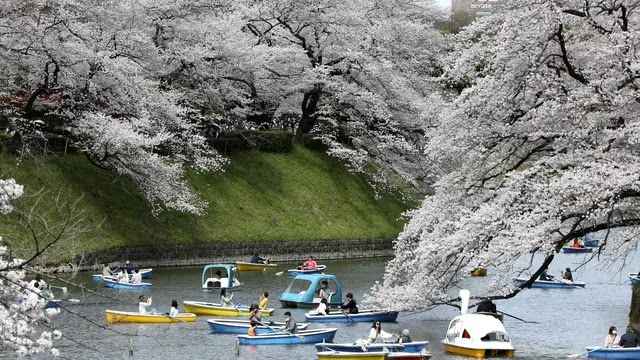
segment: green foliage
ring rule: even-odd
[[[371,188],[362,179],[347,172],[339,162],[322,154],[295,145],[289,154],[246,151],[233,153],[225,172],[202,174],[189,174],[188,178],[192,186],[210,204],[203,217],[168,211],[155,217],[134,186],[115,174],[95,168],[82,155],[68,155],[39,166],[24,160],[18,165],[15,157],[5,154],[0,155],[0,174],[2,178],[12,177],[25,186],[25,192],[29,194],[44,189],[54,194],[61,190],[68,192],[69,198],[79,198],[86,209],[86,220],[97,228],[83,239],[85,250],[95,250],[113,247],[124,247],[225,242],[256,242],[280,240],[293,240],[308,241],[330,239],[384,238],[397,236],[404,224],[400,216],[409,206],[397,198],[387,197],[376,199]],[[5,238],[18,239],[29,236],[24,230],[0,222],[0,232]],[[48,206],[46,196],[41,206]]]

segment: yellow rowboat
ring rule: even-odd
[[[176,317],[163,314],[142,314],[135,312],[129,312],[106,310],[106,315],[107,323],[111,324],[118,323],[166,323],[189,322],[196,322],[196,315],[192,313],[179,313]]]
[[[249,307],[224,307],[217,303],[211,303],[195,301],[183,301],[185,311],[191,313],[198,315],[228,316],[248,316],[249,312]],[[266,316],[270,316],[274,313],[274,308],[268,308],[260,312]]]
[[[356,360],[360,359],[371,360],[384,360],[388,353],[386,352],[351,352],[329,351],[317,352],[318,360],[331,360],[335,359],[348,360]]]
[[[269,264],[252,263],[246,262],[238,262],[237,260],[236,265],[238,271],[259,271],[276,270],[278,265],[269,263]]]
[[[478,277],[486,276],[487,274],[487,269],[485,268],[477,268],[471,272],[471,276]]]
[[[445,351],[448,353],[460,355],[477,358],[496,357],[512,357],[516,354],[514,349],[491,349],[469,348],[461,347],[453,345],[444,344]]]

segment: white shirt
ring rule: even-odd
[[[134,284],[141,284],[142,282],[142,275],[140,273],[136,273],[132,275],[131,279],[131,283]]]
[[[145,301],[140,301],[139,304],[139,313],[142,314],[147,314],[146,307],[150,306],[152,302],[152,300],[153,299],[149,298]]]
[[[325,304],[321,302],[316,310],[316,314],[326,315],[326,304]]]
[[[368,337],[368,341],[371,343],[377,342],[381,339],[384,340],[389,339],[394,336],[393,335],[388,333],[381,329],[379,334],[378,334],[376,329],[371,327],[370,332]]]
[[[170,310],[170,311],[169,315],[174,317],[178,315],[179,313],[178,308],[172,306]]]

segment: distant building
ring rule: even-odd
[[[478,17],[487,15],[491,14],[497,10],[498,5],[501,5],[505,0],[452,0],[452,12],[455,17],[460,18],[469,18],[474,19]]]

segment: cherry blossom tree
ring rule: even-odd
[[[383,281],[374,288],[375,299],[368,299],[395,308],[425,308],[450,301],[447,290],[457,284],[478,266],[490,266],[495,277],[485,296],[495,299],[512,297],[533,282],[568,241],[596,232],[605,236],[595,255],[608,264],[621,260],[636,249],[640,217],[638,211],[640,188],[639,126],[638,115],[640,66],[636,54],[640,32],[637,2],[613,0],[595,2],[575,0],[557,2],[544,0],[526,1],[515,0],[508,3],[502,13],[480,19],[453,38],[455,48],[442,63],[448,64],[440,83],[451,91],[450,100],[439,108],[440,115],[430,124],[425,157],[440,176],[435,184],[435,195],[427,197],[398,238],[395,248],[395,258],[388,264]],[[513,264],[523,256],[531,256],[529,281],[514,289],[511,278],[525,270]]]

